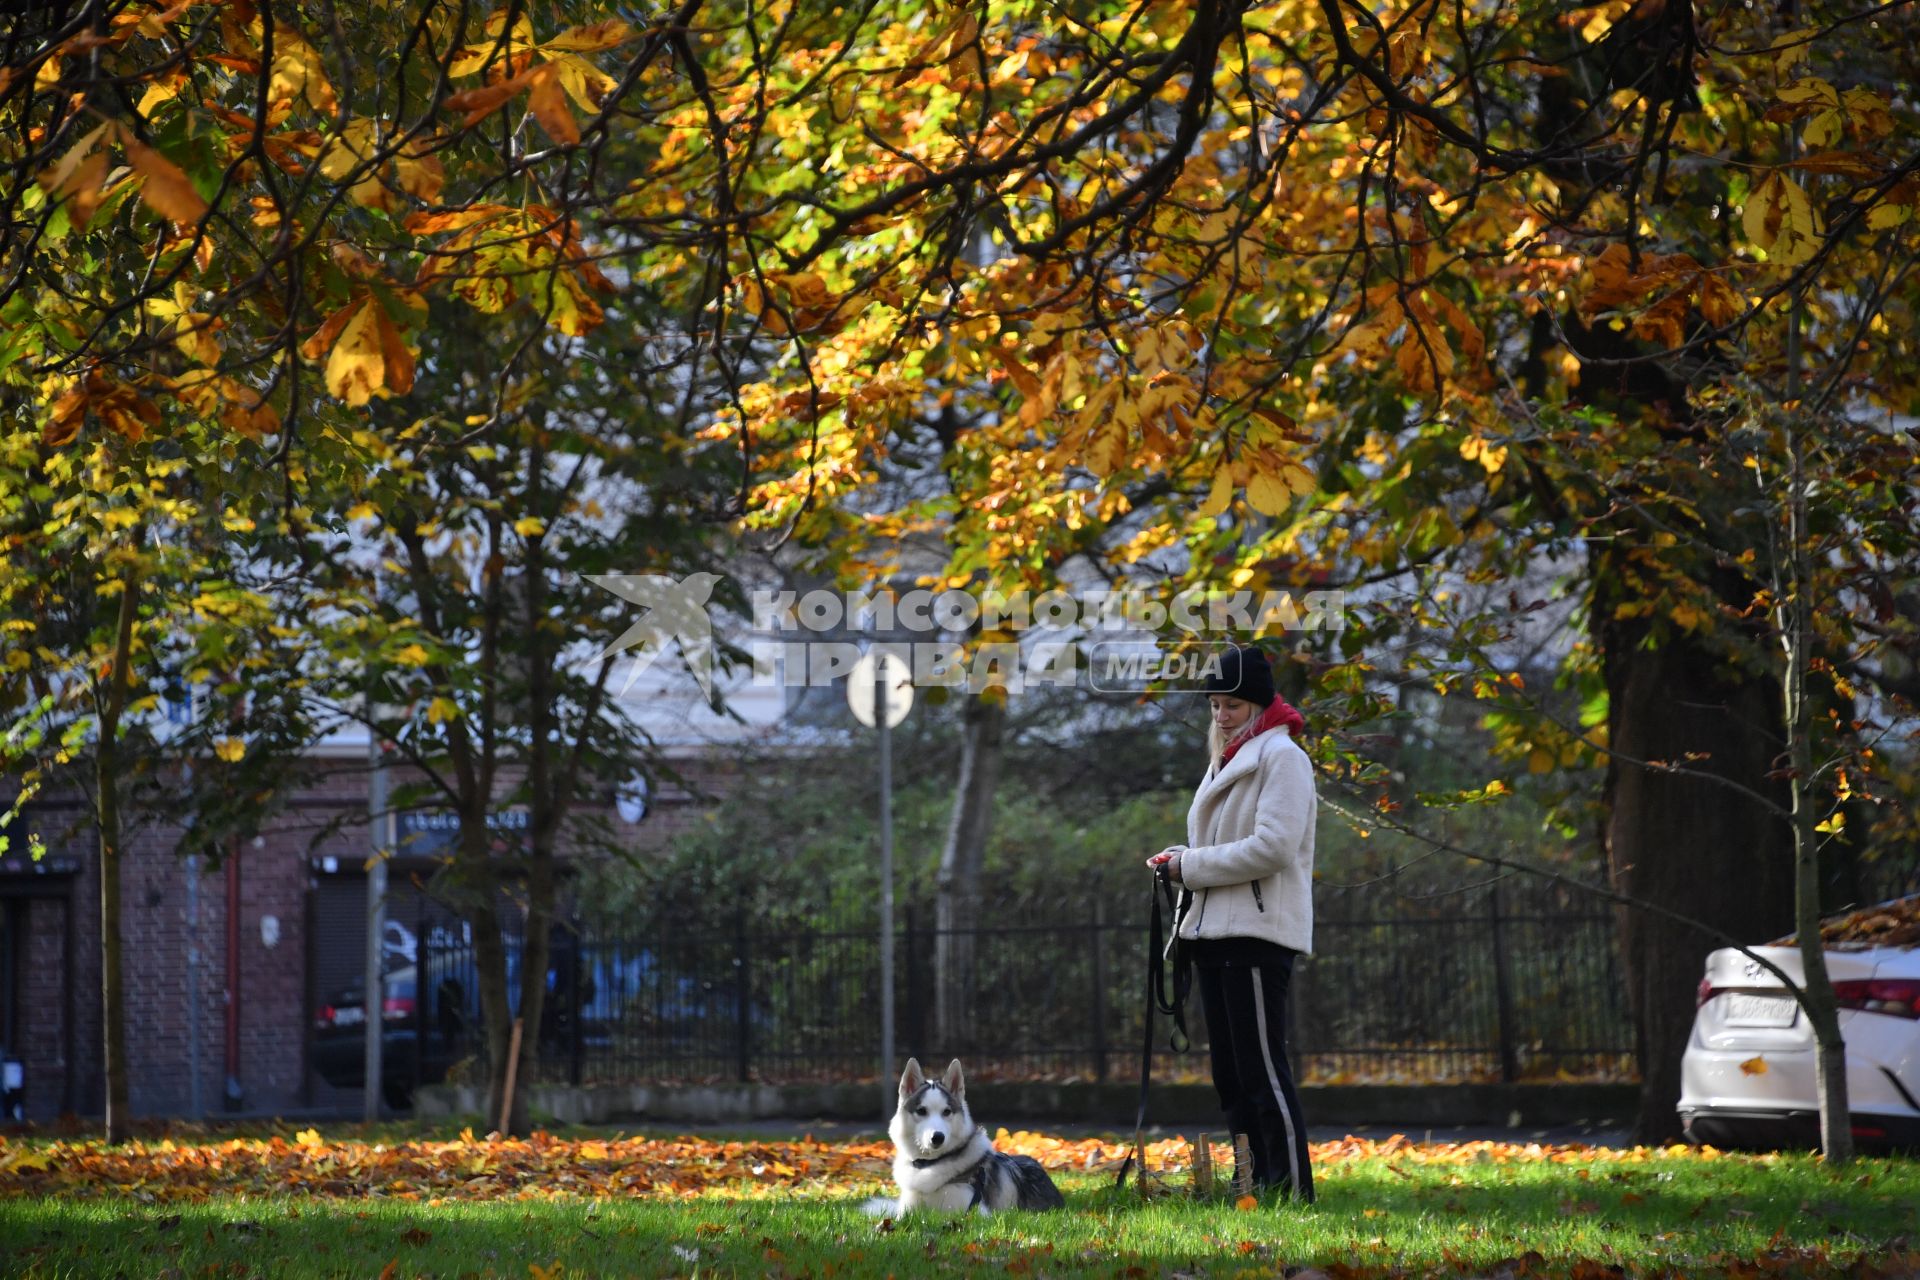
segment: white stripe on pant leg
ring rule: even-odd
[[[1298,1162],[1298,1146],[1288,1099],[1281,1086],[1271,1053],[1266,1017],[1261,966],[1251,966],[1254,989],[1258,1032],[1263,1060],[1272,1092],[1286,1128],[1289,1169],[1292,1180],[1290,1195],[1296,1198],[1303,1197],[1304,1193]]]

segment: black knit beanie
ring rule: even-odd
[[[1221,656],[1219,674],[1206,677],[1203,683],[1204,693],[1232,696],[1263,707],[1269,706],[1276,696],[1270,664],[1264,652],[1256,648],[1229,647]]]

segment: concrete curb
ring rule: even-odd
[[[1424,1086],[1331,1085],[1302,1087],[1302,1106],[1314,1125],[1463,1126],[1543,1127],[1573,1124],[1624,1124],[1636,1110],[1639,1088],[1632,1084],[1465,1084]],[[707,1124],[778,1120],[873,1120],[883,1102],[882,1089],[870,1083],[817,1085],[533,1085],[528,1093],[529,1108],[544,1122],[596,1125],[661,1122]],[[975,1084],[968,1089],[974,1112],[996,1123],[1015,1120],[1131,1127],[1137,1105],[1138,1087],[1120,1084],[1012,1082]],[[1209,1124],[1221,1120],[1212,1086],[1167,1084],[1151,1089],[1148,1117],[1155,1124]],[[413,1098],[416,1118],[444,1119],[482,1114],[485,1091],[477,1085],[423,1086]]]

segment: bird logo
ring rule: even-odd
[[[646,611],[595,660],[604,661],[629,650],[634,660],[620,694],[664,652],[670,639],[677,641],[688,665],[708,702],[712,702],[711,673],[713,658],[712,624],[706,607],[720,576],[698,571],[679,580],[665,575],[586,575],[586,579]]]

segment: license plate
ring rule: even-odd
[[[364,1022],[365,1014],[363,1009],[350,1007],[335,1010],[333,1018],[335,1025],[350,1025]]]
[[[1782,1028],[1792,1026],[1797,1018],[1798,1006],[1791,997],[1732,993],[1728,997],[1726,1020],[1728,1024],[1737,1026]]]

